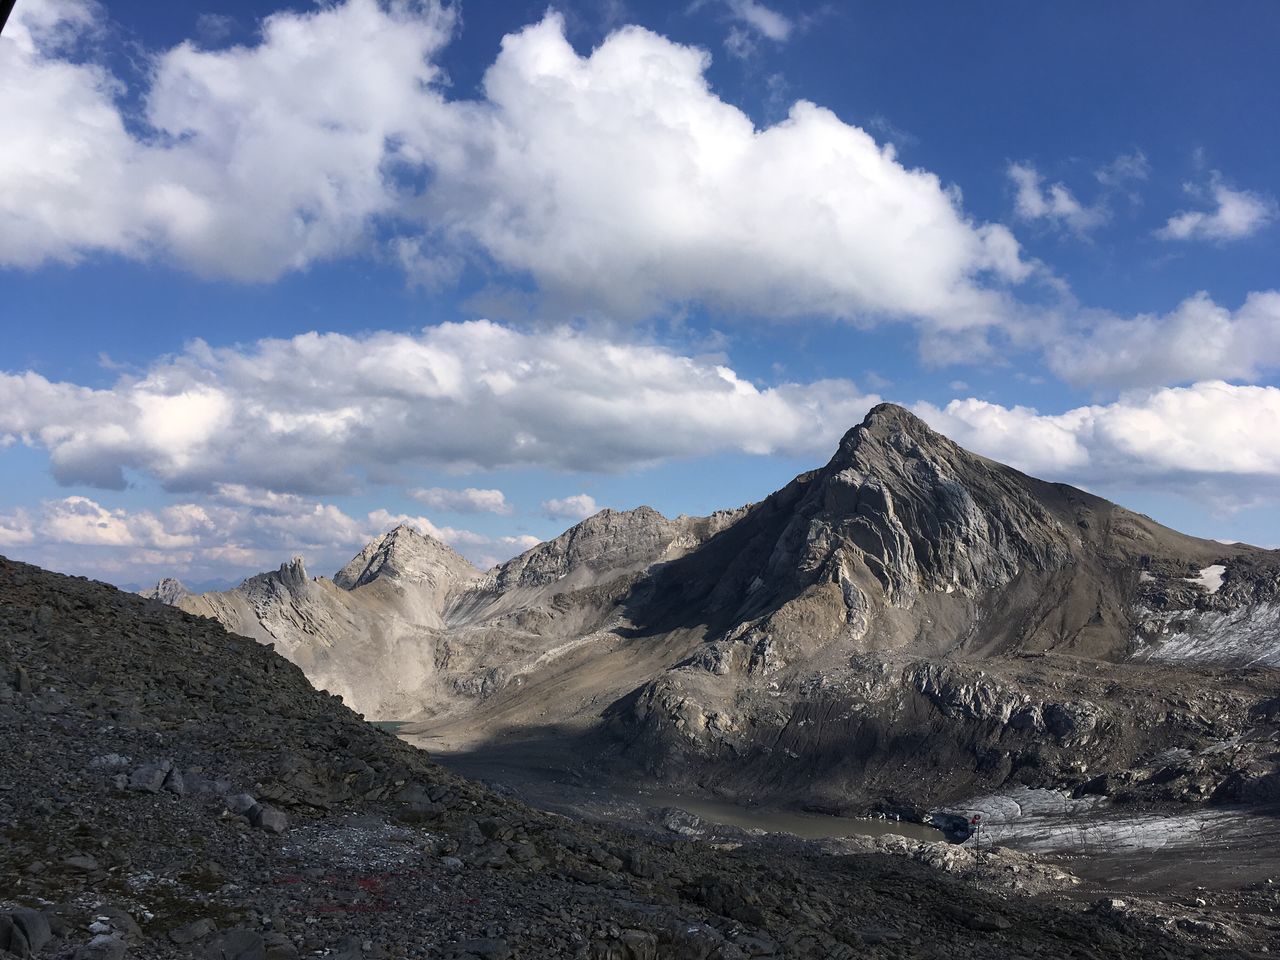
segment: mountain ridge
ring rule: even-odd
[[[901,407],[880,404],[843,436],[831,459],[756,503],[704,517],[667,518],[650,508],[601,512],[483,574],[438,542],[401,527],[372,542],[332,580],[300,578],[292,568],[220,594],[180,598],[182,609],[217,617],[231,629],[276,644],[318,683],[372,716],[418,720],[461,743],[523,733],[548,724],[608,737],[636,762],[686,777],[700,764],[753,754],[757,771],[779,764],[772,738],[787,737],[781,717],[810,711],[815,690],[840,690],[841,709],[874,717],[886,702],[908,715],[945,709],[953,682],[968,690],[972,671],[1001,671],[1020,657],[1052,655],[1105,666],[1165,662],[1231,667],[1280,663],[1280,554],[1189,537],[1085,491],[1041,480],[965,450]],[[1045,716],[1074,716],[1078,708],[1043,699],[1026,736],[1046,735]],[[840,736],[884,736],[893,723],[883,716]],[[1010,679],[1010,703],[1042,696]],[[991,733],[980,725],[956,736],[983,738]],[[1126,733],[1103,751],[1128,750]],[[819,748],[796,741],[792,753]]]

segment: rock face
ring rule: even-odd
[[[484,585],[487,590],[498,593],[558,584],[560,590],[582,587],[643,571],[656,562],[680,555],[729,522],[734,513],[727,512],[704,519],[682,517],[671,521],[647,506],[623,512],[606,509],[574,526],[557,538],[537,546],[495,569]]]
[[[449,548],[406,527],[398,527],[371,544],[332,580],[309,577],[299,557],[277,570],[252,577],[233,590],[179,598],[176,605],[187,611],[216,618],[236,632],[273,645],[306,671],[312,682],[369,712],[397,716],[419,711],[424,698],[442,697],[436,663],[444,625],[443,614],[452,597],[480,577],[479,572]]]
[[[145,598],[157,600],[171,605],[175,605],[184,598],[191,595],[191,591],[179,580],[175,578],[163,578],[151,588],[138,593]]]
[[[1148,747],[1193,744],[1170,718],[1194,713],[1167,684],[1221,682],[1148,663],[1219,669],[1280,663],[1280,557],[1270,551],[1190,538],[1081,490],[1044,482],[964,450],[900,407],[885,404],[846,434],[831,461],[756,504],[704,518],[666,518],[651,509],[605,511],[483,575],[441,544],[401,527],[369,545],[332,580],[308,579],[298,560],[226,593],[180,598],[182,609],[214,616],[235,631],[275,645],[314,681],[372,716],[429,721],[433,732],[461,745],[557,725],[615,739],[625,757],[672,781],[707,780],[786,792],[802,781],[812,803],[858,807],[896,797],[923,803],[1009,781],[1063,784],[1100,765],[1129,768]],[[1226,738],[1244,729],[1251,703],[1248,683],[1220,717]],[[913,774],[925,754],[952,771],[945,781]],[[1150,693],[1138,702],[1120,694],[1125,685]]]

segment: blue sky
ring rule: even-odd
[[[1268,49],[1280,16],[1274,3],[966,4],[529,3],[156,4],[21,0],[0,41],[0,145],[0,551],[61,569],[130,584],[171,572],[198,582],[233,580],[301,551],[314,572],[330,573],[368,537],[407,519],[486,565],[553,534],[596,506],[701,513],[759,498],[828,456],[839,436],[880,398],[906,404],[963,444],[1044,477],[1080,484],[1193,534],[1280,545],[1276,497],[1280,472],[1280,280],[1276,277],[1280,78]]]

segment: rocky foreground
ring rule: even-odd
[[[834,856],[809,847],[715,844],[584,823],[532,809],[458,778],[308,683],[301,671],[266,646],[228,633],[214,622],[98,584],[0,560],[0,956],[94,959],[179,957],[261,960],[301,957],[592,958],[596,960],[895,957],[1185,957],[1246,955],[1152,927],[1109,904],[1068,908],[986,887],[911,857],[863,853]]]

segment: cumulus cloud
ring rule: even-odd
[[[35,538],[35,532],[29,514],[25,509],[19,508],[8,514],[0,514],[0,547],[8,547],[19,546],[31,543]]]
[[[1053,371],[1072,384],[1109,388],[1153,387],[1209,379],[1254,379],[1280,367],[1280,291],[1251,292],[1239,309],[1234,312],[1220,305],[1203,291],[1187,299],[1166,315],[1144,314],[1129,319],[1103,315],[1075,333],[1061,335],[1048,349],[1048,362]]]
[[[109,507],[83,495],[47,500],[35,507],[0,516],[0,546],[17,549],[14,554],[51,567],[87,572],[118,582],[171,575],[232,581],[275,566],[297,553],[304,556],[313,574],[330,575],[373,538],[402,523],[452,546],[484,569],[540,542],[533,536],[489,536],[468,530],[436,525],[427,517],[380,509],[353,516],[333,504],[294,495],[279,495],[232,485],[223,486],[197,502],[182,502],[154,509],[133,510]]]
[[[1161,239],[1175,241],[1206,240],[1221,242],[1245,238],[1256,233],[1272,221],[1276,213],[1276,203],[1272,198],[1251,191],[1231,189],[1224,181],[1220,173],[1214,172],[1207,190],[1193,185],[1188,185],[1188,191],[1194,195],[1204,195],[1214,206],[1209,210],[1189,210],[1174,214],[1155,234]]]
[[[1083,236],[1107,221],[1110,213],[1103,202],[1088,206],[1082,204],[1062,182],[1045,185],[1043,177],[1034,166],[1028,163],[1010,163],[1006,172],[1015,188],[1015,212],[1023,220],[1044,220]]]
[[[556,14],[505,38],[478,100],[447,99],[434,59],[454,29],[451,15],[433,3],[348,0],[307,13],[282,12],[265,19],[257,44],[210,50],[188,42],[156,55],[142,102],[142,133],[126,128],[118,100],[126,91],[104,66],[67,57],[58,37],[93,28],[96,7],[84,0],[27,0],[0,42],[0,85],[13,92],[0,118],[0,264],[29,266],[104,251],[140,258],[161,257],[205,275],[265,281],[324,259],[385,245],[416,283],[449,283],[467,259],[494,263],[572,311],[639,317],[684,301],[769,317],[912,318],[932,329],[988,328],[1010,319],[1008,286],[1030,275],[1013,235],[1002,225],[977,223],[965,216],[956,192],[928,171],[904,167],[891,148],[814,103],[796,102],[784,121],[762,129],[708,87],[708,54],[637,27],[620,28],[586,57],[573,51]],[[757,2],[732,3],[736,16],[766,37],[784,38],[789,20]]]
[[[1000,291],[985,280],[1019,280],[1029,274],[1014,237],[1003,226],[969,222],[953,194],[930,172],[902,167],[892,150],[815,104],[798,101],[784,121],[762,130],[708,89],[706,54],[638,28],[620,29],[587,57],[576,55],[555,16],[505,39],[502,52],[484,80],[486,99],[464,115],[484,118],[458,128],[473,148],[437,156],[435,186],[427,199],[450,235],[478,246],[499,262],[533,276],[550,294],[622,315],[642,315],[674,302],[700,301],[758,316],[915,316],[939,327],[987,327],[1009,315]]]
[[[1057,415],[1045,415],[1026,407],[1006,407],[976,399],[956,400],[941,408],[921,403],[914,408],[930,425],[971,449],[1034,474],[1088,485],[1133,484],[1174,494],[1206,489],[1204,482],[1211,481],[1212,496],[1234,501],[1253,485],[1274,491],[1280,484],[1280,387],[1234,385],[1220,381],[1207,381],[1188,386],[1127,394],[1112,404],[1080,407]]]
[[[555,498],[544,501],[541,505],[544,514],[550,518],[577,521],[593,515],[600,509],[593,497],[584,493],[560,498]]]
[[[459,470],[528,466],[613,472],[670,458],[730,452],[816,456],[826,453],[875,398],[842,379],[757,387],[727,366],[693,358],[662,347],[615,342],[569,328],[530,334],[487,321],[432,326],[416,334],[375,333],[360,337],[312,333],[232,348],[213,348],[197,340],[178,356],[158,360],[140,375],[127,375],[105,390],[52,381],[32,372],[0,375],[0,436],[48,450],[54,476],[62,483],[120,489],[131,472],[154,479],[169,490],[209,490],[220,484],[290,493],[333,493],[356,488],[370,468],[389,473],[425,466]]]
[[[125,91],[104,66],[63,56],[67,34],[93,28],[100,10],[88,0],[30,0],[17,7],[12,26],[0,39],[0,85],[9,92],[0,120],[0,263],[29,267],[48,260],[74,261],[90,251],[106,251],[141,258],[158,252],[201,274],[262,281],[360,246],[374,218],[391,210],[397,195],[387,167],[395,161],[394,133],[419,119],[413,105],[435,103],[425,90],[439,74],[427,60],[449,38],[450,18],[434,6],[398,3],[382,9],[374,0],[353,0],[310,14],[279,13],[264,20],[259,45],[211,51],[186,42],[157,56],[142,100],[146,134],[137,137],[126,128],[118,99]]]
[[[511,515],[514,511],[514,507],[506,501],[503,491],[496,489],[480,489],[476,488],[454,489],[435,487],[410,490],[410,496],[419,502],[432,509],[464,513],[492,513],[500,515]]]

